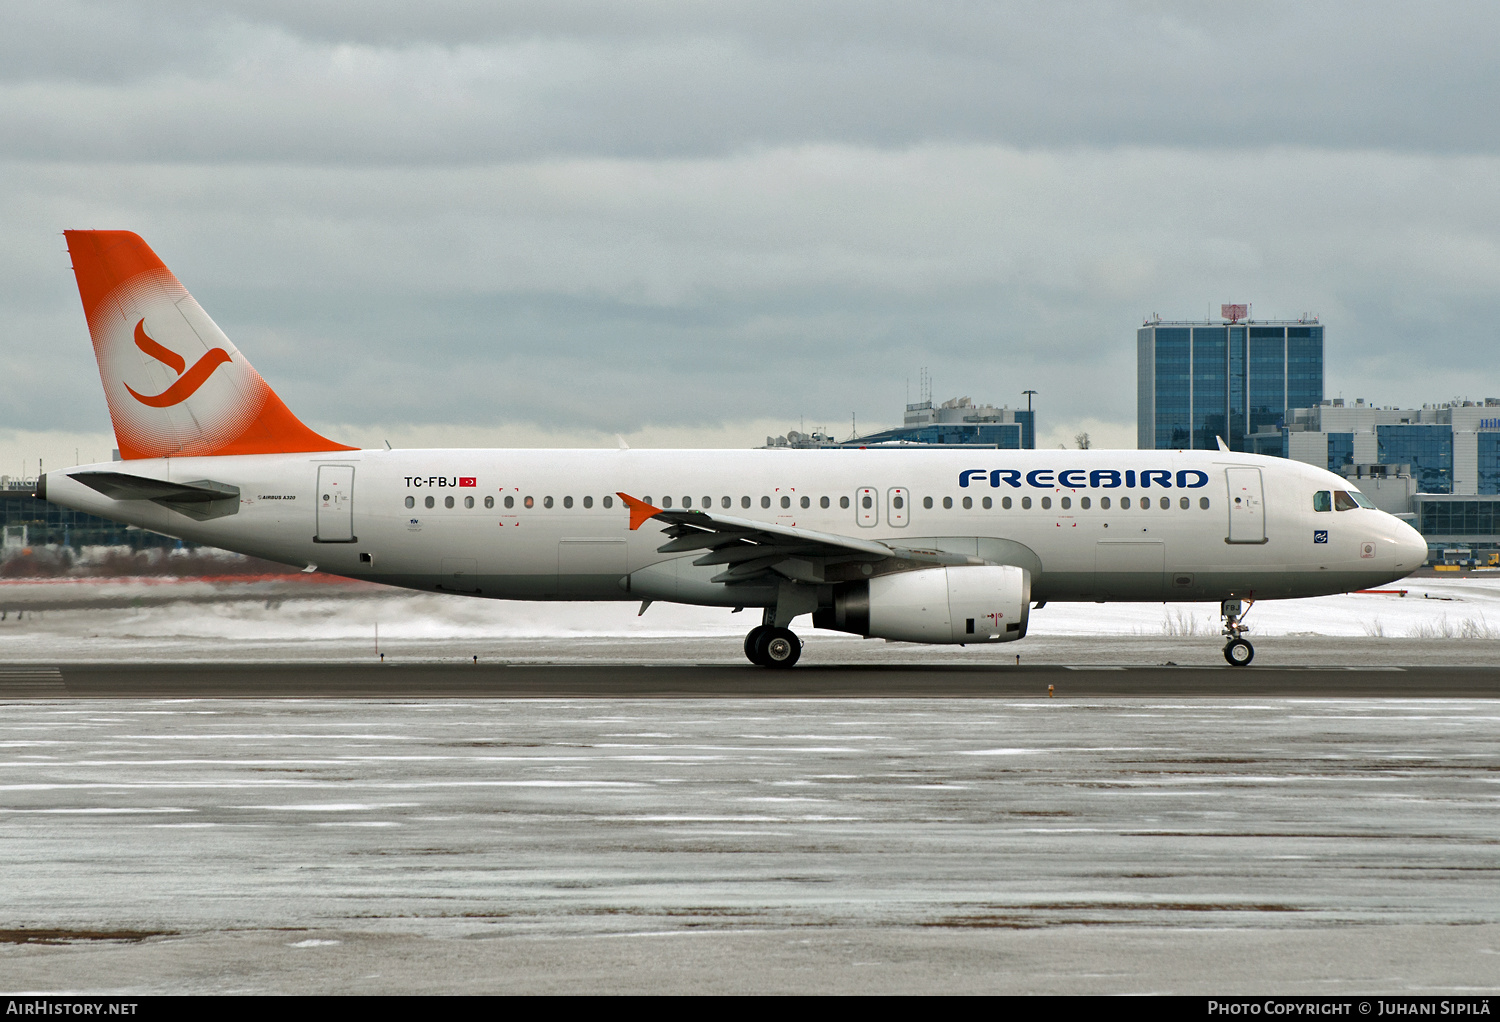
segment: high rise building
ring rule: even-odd
[[[1248,450],[1246,437],[1264,428],[1284,425],[1288,408],[1316,406],[1323,398],[1324,328],[1315,317],[1293,321],[1241,321],[1247,306],[1224,306],[1226,322],[1147,320],[1138,331],[1138,447],[1142,449],[1215,449],[1221,436],[1233,451]]]

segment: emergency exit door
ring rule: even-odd
[[[354,466],[320,465],[318,471],[318,482],[315,542],[346,543],[355,541],[352,523],[352,494]]]
[[[908,521],[909,509],[909,491],[903,487],[895,487],[888,490],[887,522],[892,527],[905,527]]]
[[[1229,527],[1227,541],[1231,543],[1257,544],[1266,542],[1263,486],[1261,471],[1257,468],[1226,468],[1228,495]]]

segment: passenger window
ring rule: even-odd
[[[573,506],[573,498],[570,496],[565,496],[563,499],[563,504],[564,508],[571,509]]]
[[[585,496],[582,500],[583,507],[586,509],[591,509],[593,505],[593,500],[592,496]]]
[[[504,499],[504,504],[505,508],[510,509],[514,507],[514,497],[507,495]]]
[[[721,500],[721,506],[725,509],[730,509],[732,506],[732,498],[728,496],[724,496]]]
[[[424,500],[424,506],[430,509],[435,506],[435,498],[429,495]]]
[[[780,506],[784,509],[789,508],[791,504],[790,497],[783,495],[780,499]]]
[[[673,499],[669,496],[663,497],[661,507],[669,509],[673,507]]]
[[[1108,510],[1111,506],[1111,498],[1107,496],[1103,496],[1100,500],[1100,505],[1101,509]]]
[[[1335,511],[1345,511],[1353,509],[1359,506],[1357,502],[1345,491],[1334,491],[1334,507]]]
[[[415,500],[413,496],[407,496],[405,499],[405,507],[409,509],[415,507]]]
[[[805,509],[810,508],[810,498],[804,495],[800,500],[800,506]]]
[[[1199,502],[1200,509],[1209,509],[1210,505],[1210,500],[1206,497],[1200,497]]]
[[[769,496],[762,496],[760,503],[762,508],[769,508],[771,505],[771,501]]]
[[[1008,496],[1002,498],[1001,504],[1003,509],[1008,510],[1012,509],[1012,498]]]
[[[454,507],[455,501],[452,495],[445,497],[444,502],[445,508],[450,509]]]
[[[1028,496],[1024,496],[1021,500],[1022,509],[1030,509],[1032,505],[1032,499]]]
[[[551,495],[544,497],[543,503],[545,508],[550,509],[554,506],[554,499]]]
[[[531,496],[526,496],[523,500],[523,506],[527,509],[532,509],[534,506],[534,498]]]
[[[987,510],[992,508],[993,504],[992,498],[988,497],[982,498],[982,507]]]
[[[823,509],[828,509],[830,506],[830,499],[826,496],[820,497],[820,507]]]
[[[1051,509],[1051,500],[1050,496],[1045,496],[1041,498],[1041,509]]]
[[[1060,505],[1061,509],[1069,509],[1071,506],[1071,499],[1065,495],[1060,501]]]
[[[924,508],[929,509],[933,508],[933,500],[930,496],[923,499],[923,504]]]
[[[1127,510],[1131,508],[1131,498],[1127,496],[1121,498],[1120,503],[1121,509]]]
[[[682,508],[688,509],[693,506],[693,502],[691,496],[685,496],[682,500]]]
[[[602,499],[602,506],[606,509],[612,508],[613,502],[612,496],[605,495]]]
[[[486,509],[494,509],[495,501],[493,496],[486,496],[484,499],[484,505]]]
[[[952,498],[950,497],[943,497],[943,507],[946,509],[951,509],[953,505]]]
[[[1086,510],[1091,507],[1091,498],[1085,496],[1080,499],[1080,508]]]
[[[1180,498],[1179,503],[1180,508],[1185,510],[1190,508],[1191,503],[1189,498],[1184,496],[1185,497]]]
[[[873,505],[871,497],[867,495],[862,498],[862,505],[864,509],[870,509]]]
[[[475,499],[471,496],[466,496],[464,499],[464,505],[466,509],[472,509],[475,505]]]
[[[748,496],[742,496],[741,500],[741,504],[742,508],[747,508],[747,509],[751,507],[751,498]]]
[[[1332,495],[1330,491],[1319,491],[1313,494],[1313,508],[1315,512],[1330,512],[1332,509]]]
[[[848,509],[850,506],[850,499],[846,496],[840,497],[840,509]]]
[[[713,504],[712,498],[709,496],[705,496],[701,499],[701,503],[700,505],[703,509],[708,510],[712,508]]]
[[[1170,498],[1164,496],[1159,499],[1159,505],[1162,510],[1166,510],[1170,509]]]
[[[963,509],[972,509],[973,503],[972,498],[966,495],[962,500]]]

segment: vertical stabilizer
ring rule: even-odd
[[[123,459],[351,450],[312,431],[291,412],[143,240],[131,231],[64,231],[120,451]]]

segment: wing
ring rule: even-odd
[[[730,585],[757,583],[784,578],[807,583],[837,582],[931,565],[988,563],[979,559],[959,554],[902,547],[886,541],[875,541],[725,515],[711,511],[661,509],[624,493],[617,494],[630,510],[630,528],[633,532],[652,519],[665,523],[668,542],[658,548],[659,553],[685,553],[701,549],[706,552],[692,562],[696,565],[725,565],[710,581]]]

